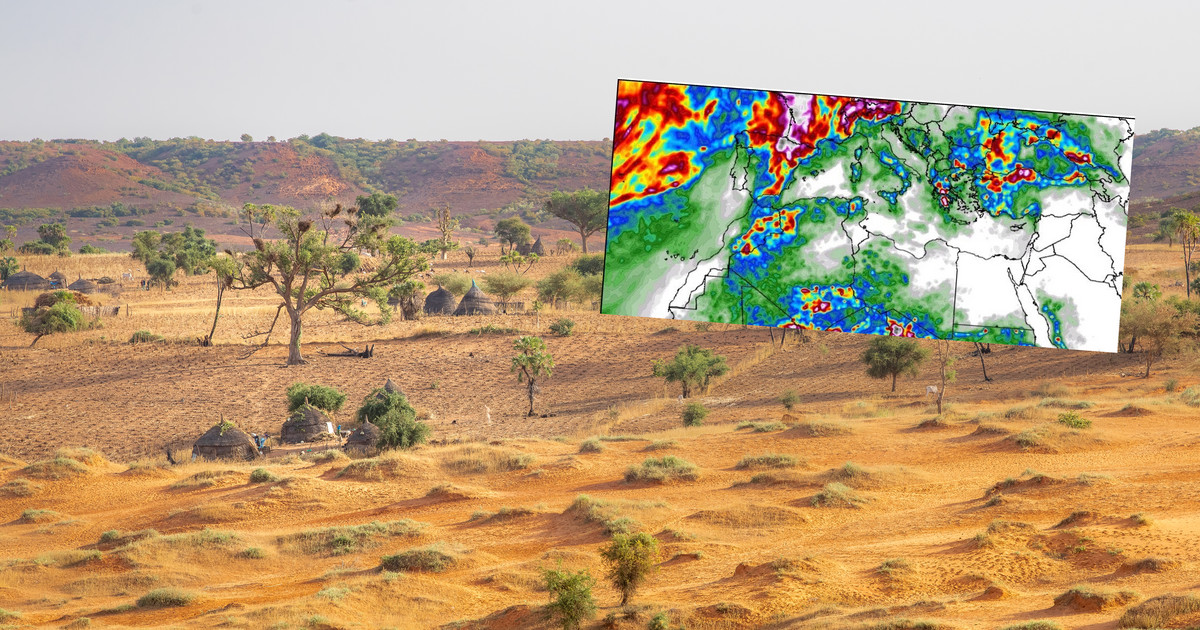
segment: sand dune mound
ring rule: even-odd
[[[748,504],[729,508],[713,510],[701,510],[688,515],[687,519],[721,527],[729,527],[734,528],[753,527],[791,526],[808,522],[808,517],[798,510],[780,506]]]
[[[355,460],[334,474],[333,478],[341,480],[370,481],[379,481],[403,479],[411,482],[426,481],[435,478],[437,474],[433,465],[427,459],[392,451],[378,457]]]
[[[1152,415],[1154,412],[1146,408],[1131,403],[1126,405],[1120,409],[1105,415],[1111,417],[1142,417]]]
[[[1053,604],[1057,607],[1064,607],[1079,612],[1094,612],[1126,605],[1139,599],[1138,593],[1130,591],[1115,591],[1095,588],[1088,586],[1076,586],[1056,597]]]

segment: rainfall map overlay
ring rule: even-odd
[[[1117,351],[1134,120],[1124,118],[622,80],[618,82],[602,312],[612,314],[1104,351]]]

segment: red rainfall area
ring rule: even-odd
[[[709,103],[702,114],[693,109],[682,85],[620,81],[618,87],[616,119],[614,138],[614,166],[611,182],[612,189],[620,193],[611,201],[615,205],[633,198],[654,195],[687,180],[693,173],[694,168],[686,152],[661,153],[663,132],[672,127],[682,127],[689,121],[701,119],[712,112],[715,102]],[[631,184],[634,180],[645,185],[641,190],[634,189]],[[653,130],[648,139],[643,137],[647,130]]]

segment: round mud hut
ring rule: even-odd
[[[100,286],[90,280],[83,279],[81,277],[66,287],[69,290],[85,294],[94,294],[99,292]]]
[[[60,271],[57,270],[48,277],[49,282],[56,283],[59,288],[63,287],[68,280],[67,276]]]
[[[542,242],[542,238],[539,236],[532,245],[530,249],[530,253],[535,254],[539,256],[545,256],[546,252],[545,248]]]
[[[354,430],[347,439],[345,446],[345,450],[350,451],[357,451],[369,455],[377,451],[377,444],[382,433],[382,430],[370,422],[364,422],[361,426]]]
[[[439,286],[439,288],[428,295],[425,300],[423,309],[425,313],[431,315],[450,315],[454,313],[455,305],[455,299],[454,294],[444,288]]]
[[[453,314],[456,316],[486,314],[491,314],[495,313],[495,307],[483,292],[482,292],[472,280],[472,285],[459,303]]]
[[[383,388],[387,393],[395,394],[396,393],[403,395],[407,397],[405,393],[392,379],[388,378]]]
[[[222,421],[211,428],[194,443],[192,454],[193,458],[212,459],[247,460],[253,459],[259,455],[251,436],[237,427],[232,422]]]
[[[34,273],[26,271],[21,271],[11,275],[0,285],[0,287],[9,290],[44,290],[50,288],[50,282],[46,279]]]
[[[329,434],[329,419],[324,412],[310,405],[305,405],[298,409],[284,422],[280,434],[280,440],[284,443],[291,444],[316,441]]]

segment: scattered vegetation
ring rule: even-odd
[[[558,620],[564,630],[577,630],[585,620],[595,617],[598,608],[591,592],[595,582],[587,570],[569,572],[561,569],[546,569],[542,575],[545,586],[550,595],[550,601],[546,607],[547,618]]]
[[[329,413],[335,413],[341,410],[346,400],[346,395],[334,388],[320,385],[308,384],[297,382],[288,387],[286,394],[288,402],[288,414],[293,413],[303,408],[306,404]]]
[[[835,507],[856,508],[864,504],[866,500],[844,484],[836,482],[832,482],[825,485],[811,500],[812,505],[818,507]]]
[[[1054,600],[1055,606],[1065,606],[1077,610],[1102,610],[1118,606],[1124,606],[1140,598],[1137,593],[1130,591],[1112,591],[1085,585],[1078,585],[1057,596]]]
[[[749,429],[756,433],[764,433],[784,430],[788,427],[779,422],[751,422],[741,422],[736,427],[738,430]]]
[[[174,588],[160,588],[148,592],[137,600],[137,607],[142,608],[177,607],[185,606],[191,603],[195,597],[190,593]]]
[[[1166,594],[1149,599],[1127,610],[1118,621],[1119,628],[1133,628],[1148,629],[1169,627],[1170,622],[1177,617],[1200,612],[1200,597],[1189,595]]]
[[[567,337],[571,335],[575,326],[575,322],[568,318],[560,318],[549,325],[549,330],[559,336]]]
[[[138,330],[130,337],[129,344],[149,343],[163,342],[165,337],[155,334],[148,330]]]
[[[920,365],[928,358],[929,352],[914,341],[895,337],[874,337],[861,357],[861,361],[867,366],[867,375],[875,379],[891,378],[892,384],[891,391],[895,393],[897,377],[901,375],[916,376]]]
[[[780,401],[784,408],[790,411],[800,402],[800,396],[793,390],[788,390],[780,396]]]
[[[723,356],[714,354],[711,350],[689,344],[680,348],[673,359],[669,361],[654,360],[652,372],[654,376],[663,378],[668,383],[680,382],[682,390],[682,396],[687,399],[694,391],[707,388],[711,378],[726,374],[730,370]]]
[[[322,528],[280,536],[278,540],[281,548],[311,555],[326,555],[335,556],[354,553],[376,545],[380,539],[391,538],[413,538],[419,536],[428,525],[407,519],[388,522],[373,522],[360,525]]]
[[[822,421],[808,421],[802,422],[796,425],[795,430],[804,435],[811,437],[829,437],[849,435],[853,432],[847,425],[837,422],[820,420]]]
[[[607,577],[622,596],[620,605],[626,606],[630,598],[643,583],[654,569],[660,553],[657,539],[643,531],[635,534],[615,533],[609,545],[601,548],[600,553],[608,568]]]
[[[251,472],[249,479],[250,483],[273,483],[279,481],[279,477],[270,471],[264,468],[257,468]]]
[[[656,440],[647,445],[643,450],[648,451],[653,451],[664,450],[677,447],[679,442],[669,439],[665,440]]]
[[[704,405],[698,402],[689,402],[684,408],[681,415],[682,417],[683,426],[688,427],[692,427],[701,426],[709,411]]]
[[[736,466],[739,469],[747,469],[751,470],[762,469],[771,469],[792,468],[801,464],[800,460],[795,456],[786,454],[766,453],[758,455],[748,455],[743,457]]]
[[[438,573],[443,572],[455,565],[457,561],[455,557],[441,550],[440,546],[433,545],[425,547],[412,549],[397,554],[381,557],[381,567],[387,571],[419,572]]]
[[[0,493],[15,497],[27,497],[32,495],[41,489],[41,485],[24,478],[17,478],[3,484],[0,488]]]
[[[625,473],[626,482],[652,481],[660,483],[677,480],[693,480],[698,477],[695,465],[681,458],[671,455],[667,455],[659,458],[647,458],[638,466],[630,466]]]
[[[482,445],[472,444],[462,446],[446,454],[442,462],[443,467],[454,472],[470,474],[476,474],[522,470],[527,468],[536,460],[534,455],[497,447]]]
[[[1057,419],[1059,423],[1074,429],[1086,429],[1091,427],[1092,421],[1084,418],[1074,411],[1069,411],[1059,415]]]
[[[603,451],[604,447],[601,441],[597,437],[592,437],[582,442],[579,449],[579,453],[598,453]]]

